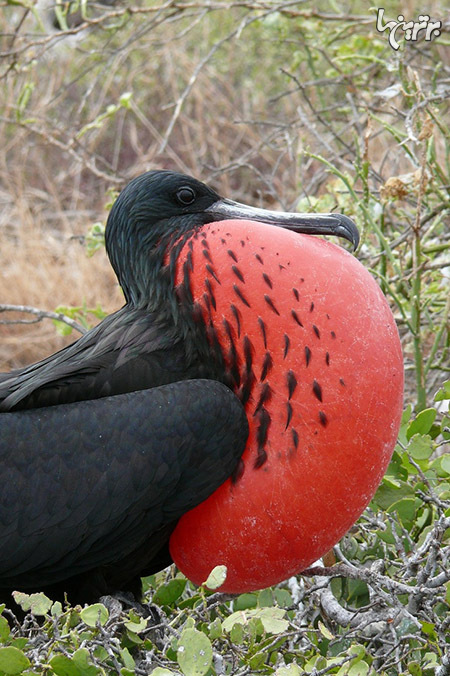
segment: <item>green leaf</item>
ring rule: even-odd
[[[415,621],[405,616],[396,627],[395,629],[397,636],[403,637],[408,634],[412,634],[417,633],[419,629]]]
[[[275,671],[275,676],[301,676],[302,672],[299,666],[295,662],[290,664],[279,668]]]
[[[25,649],[28,645],[28,639],[24,637],[21,637],[17,638],[11,639],[11,644],[16,648],[21,651]]]
[[[423,664],[426,664],[427,669],[428,668],[432,666],[440,666],[437,660],[438,658],[436,654],[432,652],[428,652],[423,655]]]
[[[318,623],[318,628],[320,632],[326,639],[331,640],[335,637],[334,636],[320,620]]]
[[[147,624],[148,622],[147,618],[139,618],[139,621],[134,621],[130,620],[125,622],[124,625],[128,630],[135,634],[139,633],[143,631],[147,628]]]
[[[347,593],[347,601],[350,602],[358,607],[365,604],[369,603],[369,594],[367,585],[365,582],[358,580],[348,580],[347,583],[348,590]]]
[[[412,406],[409,404],[403,412],[401,422],[399,433],[399,441],[403,444],[407,444],[407,439],[406,435],[409,422],[411,418],[412,410]]]
[[[274,599],[273,597],[273,593],[271,588],[267,588],[262,590],[258,593],[258,604],[259,608],[273,606]]]
[[[440,457],[440,463],[442,470],[450,474],[450,454],[445,454]]]
[[[195,607],[198,603],[202,601],[202,596],[199,594],[194,594],[193,596],[185,599],[179,600],[177,603],[177,608],[178,610],[182,610],[187,608],[191,609]]]
[[[414,523],[414,519],[416,511],[416,502],[414,498],[403,498],[390,506],[387,511],[390,513],[395,512],[397,513],[402,523],[406,528],[410,528]]]
[[[57,320],[52,320],[58,335],[65,337],[71,335],[72,331],[73,333],[73,328],[67,324],[61,321]]]
[[[423,673],[419,663],[417,662],[409,662],[407,666],[408,670],[408,674],[412,676],[423,676]]]
[[[265,630],[261,620],[258,615],[258,611],[253,611],[255,614],[250,617],[247,626],[246,624],[246,629],[251,640],[253,642],[264,634]]]
[[[268,652],[261,651],[252,656],[249,661],[249,665],[252,671],[257,671],[261,669],[266,661],[268,656]]]
[[[15,647],[11,646],[0,648],[0,671],[6,674],[21,674],[26,668],[30,666],[30,662],[23,652]]]
[[[399,446],[397,451],[395,449],[386,472],[386,476],[394,480],[407,480],[408,476],[408,471],[404,468],[403,463],[403,458],[404,452]],[[408,444],[405,437],[404,445]]]
[[[213,568],[205,582],[201,583],[206,587],[211,590],[215,590],[219,588],[225,581],[227,576],[227,567],[224,565],[218,565]]]
[[[443,387],[439,389],[434,398],[435,402],[440,401],[449,400],[450,398],[450,380],[448,380],[443,383]]]
[[[422,632],[427,635],[433,638],[436,638],[436,628],[434,623],[424,621],[422,623],[421,621]]]
[[[153,602],[157,605],[169,605],[175,602],[182,594],[185,588],[187,581],[185,578],[176,578],[158,588],[153,597]]]
[[[150,672],[149,676],[174,676],[175,672],[169,670],[164,668],[158,667],[151,672]]]
[[[95,222],[90,228],[87,233],[84,239],[84,243],[86,248],[86,252],[88,257],[92,257],[98,249],[104,248],[105,244],[105,225],[100,222]]]
[[[311,673],[315,669],[317,670],[324,669],[329,666],[328,662],[332,664],[333,660],[328,661],[321,655],[314,655],[309,659],[308,659],[304,666],[306,673]]]
[[[231,640],[235,645],[239,645],[243,644],[244,640],[244,628],[242,624],[236,623],[235,623],[232,628],[230,632],[230,636]]]
[[[254,593],[245,593],[240,595],[235,599],[234,606],[235,610],[243,610],[257,607],[257,595]]]
[[[275,607],[266,607],[256,609],[236,612],[227,617],[222,624],[224,631],[230,632],[235,624],[247,625],[251,620],[260,620],[265,631],[277,635],[287,630],[289,623],[285,618],[286,612],[284,609]]]
[[[382,482],[375,495],[374,500],[375,503],[384,510],[386,510],[393,504],[403,497],[413,496],[415,495],[414,490],[407,482],[394,480],[388,477],[385,477]]]
[[[280,608],[273,607],[271,608],[267,608],[261,609],[259,616],[264,627],[265,631],[277,635],[287,630],[289,623],[285,618],[286,611]]]
[[[50,665],[57,676],[95,676],[101,671],[97,667],[90,663],[90,656],[88,650],[85,648],[80,648],[70,657],[63,655],[55,655],[50,661]]]
[[[54,673],[58,676],[81,676],[82,673],[78,667],[71,658],[64,655],[56,655],[51,659],[49,663]]]
[[[448,479],[450,472],[450,454],[446,453],[441,456],[436,458],[432,461],[430,465],[430,469],[434,470],[438,477]]]
[[[274,588],[274,595],[277,605],[282,608],[288,608],[293,605],[292,596],[290,592],[286,589]]]
[[[421,460],[428,459],[432,453],[434,449],[434,445],[432,440],[430,436],[428,435],[415,434],[410,440],[407,448],[407,452],[416,460]]]
[[[214,640],[222,636],[222,624],[219,617],[216,617],[213,622],[210,623],[208,628],[210,640]]]
[[[337,676],[367,676],[369,669],[369,665],[365,662],[359,660],[357,664],[343,665],[337,673]]]
[[[128,109],[132,106],[130,104],[132,97],[132,92],[125,92],[120,96],[119,100],[119,104],[124,108]]]
[[[409,425],[407,431],[407,439],[409,440],[413,435],[418,434],[427,434],[430,430],[433,423],[436,417],[437,411],[433,408],[429,408],[420,412],[415,419]]]
[[[446,482],[443,482],[438,484],[435,488],[435,490],[438,496],[441,500],[449,500],[450,498],[450,483]]]
[[[131,655],[128,649],[126,647],[120,650],[120,652],[121,658],[124,665],[127,669],[133,670],[135,667],[135,661]]]
[[[4,643],[5,642],[6,642],[9,637],[10,633],[10,627],[8,622],[5,617],[1,616],[0,617],[0,642]]]
[[[85,648],[79,648],[73,655],[73,661],[76,665],[79,671],[82,676],[94,676],[99,673],[100,670],[90,662],[90,656],[89,651]]]
[[[82,609],[80,613],[80,617],[87,626],[92,627],[96,627],[98,622],[103,626],[107,621],[109,617],[109,611],[104,605],[100,603],[96,603],[88,606]]]
[[[108,660],[109,656],[109,654],[107,650],[102,646],[101,645],[97,645],[93,652],[94,657],[100,661]]]
[[[41,592],[29,595],[25,593],[15,591],[12,595],[16,603],[26,612],[30,612],[36,616],[43,616],[48,613],[53,603],[46,595]]]
[[[249,619],[248,614],[249,611],[236,611],[229,616],[223,621],[222,626],[224,631],[230,632],[236,623],[241,624],[247,624]]]
[[[212,648],[210,640],[204,633],[193,628],[183,630],[178,642],[177,655],[177,661],[182,671],[185,676],[202,676],[207,673],[212,663]]]
[[[401,421],[401,425],[403,425],[409,423],[411,417],[412,411],[412,406],[413,405],[409,404],[408,405],[404,410],[402,414]]]
[[[341,545],[346,558],[352,560],[356,555],[358,551],[359,547],[358,541],[351,535],[347,534],[343,539]]]
[[[366,651],[364,647],[364,646],[356,644],[352,644],[348,650],[349,655],[354,655],[355,657],[351,664],[353,665],[357,663],[357,661],[362,660],[366,655]]]

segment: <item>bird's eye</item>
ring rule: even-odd
[[[195,199],[195,193],[193,189],[187,186],[181,188],[177,191],[176,196],[179,202],[184,205],[188,205],[192,203]]]

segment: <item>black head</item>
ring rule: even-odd
[[[186,229],[192,226],[189,217],[195,214],[201,214],[209,207],[220,199],[219,195],[209,187],[194,178],[182,174],[169,171],[150,171],[132,180],[122,191],[112,208],[108,219],[107,238],[107,246],[112,244],[112,238],[116,237],[125,229],[130,236],[148,237],[156,233],[162,234],[169,229]]]
[[[150,267],[162,265],[166,249],[170,242],[196,227],[200,227],[210,220],[215,220],[205,215],[205,210],[220,199],[219,195],[203,183],[189,176],[169,171],[150,171],[132,180],[122,191],[112,208],[108,218],[105,237],[107,253],[128,301],[137,304]]]
[[[194,178],[172,171],[150,171],[131,181],[120,194],[109,214],[106,231],[106,246],[108,255],[129,303],[136,305],[148,304],[148,297],[155,289],[166,254],[173,244],[209,222],[230,219],[242,219],[253,220],[310,234],[330,234],[346,238],[356,246],[360,237],[355,225],[349,218],[340,214],[306,214],[271,211],[250,207],[221,197],[213,190]]]

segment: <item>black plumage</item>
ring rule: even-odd
[[[243,217],[314,233],[338,234],[357,244],[356,226],[343,216],[287,214],[257,210],[225,200],[199,181],[173,172],[155,171],[139,176],[124,189],[110,212],[106,232],[106,249],[125,295],[126,305],[68,347],[34,365],[0,377],[0,456],[2,485],[0,503],[0,594],[6,602],[12,589],[47,591],[54,598],[66,591],[71,602],[90,601],[104,593],[129,590],[139,593],[139,578],[169,564],[168,539],[179,517],[214,491],[236,468],[248,435],[248,425],[241,402],[226,386],[235,386],[233,364],[226,367],[220,344],[214,339],[192,300],[189,282],[189,256],[184,265],[183,283],[175,284],[175,272],[179,251],[207,222]]]
[[[0,474],[2,481],[0,504],[0,555],[1,587],[5,592],[15,589],[43,589],[55,597],[68,588],[71,602],[88,600],[113,591],[128,589],[138,592],[138,577],[144,571],[149,574],[172,562],[167,549],[168,537],[182,514],[201,502],[230,475],[243,452],[248,432],[247,421],[242,406],[230,390],[218,382],[198,379],[171,384],[148,390],[83,402],[1,414]]]

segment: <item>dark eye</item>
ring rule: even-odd
[[[188,205],[192,203],[195,199],[196,195],[193,189],[187,186],[181,188],[177,191],[176,196],[179,202],[184,205]]]

